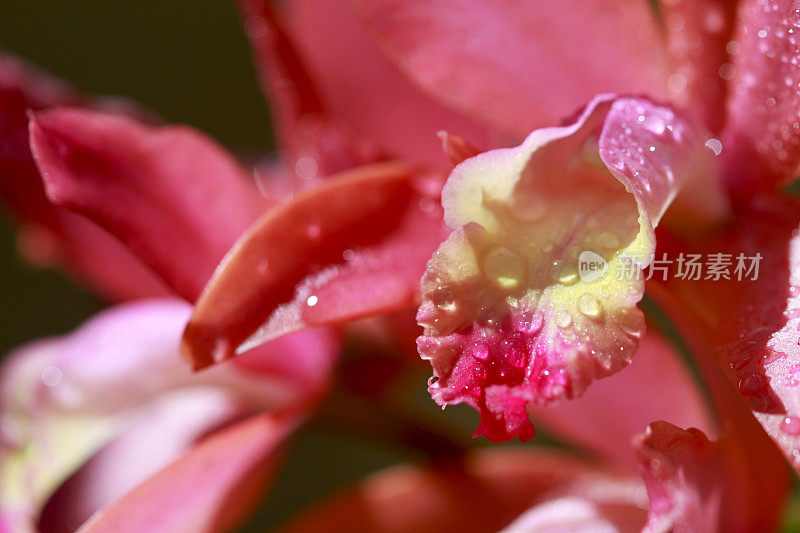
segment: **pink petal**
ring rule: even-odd
[[[715,423],[697,385],[679,354],[655,332],[649,329],[641,339],[636,356],[628,369],[596,383],[580,398],[549,407],[538,407],[531,410],[531,417],[550,433],[597,452],[625,469],[634,470],[638,464],[629,447],[632,438],[653,420],[665,420],[682,427],[698,427],[707,433],[716,433]]]
[[[222,391],[186,390],[166,395],[140,409],[120,435],[115,438],[96,453],[59,487],[44,507],[38,522],[39,528],[45,531],[68,531],[83,523],[96,511],[114,502],[140,483],[179,458],[196,441],[210,432],[246,413],[246,409],[230,395]]]
[[[199,443],[180,459],[150,478],[110,506],[100,511],[80,529],[80,533],[119,532],[228,531],[235,527],[253,508],[273,474],[281,445],[295,425],[296,420],[259,415],[218,432]]]
[[[349,0],[330,0],[323,2],[312,0],[302,0],[287,3],[285,15],[290,34],[308,65],[312,79],[317,83],[327,108],[359,137],[372,141],[384,153],[391,157],[396,157],[440,165],[445,163],[435,134],[442,129],[462,136],[478,146],[487,146],[489,142],[485,130],[461,114],[436,102],[410,83],[386,57],[357,16]]]
[[[673,531],[711,532],[722,531],[773,531],[777,525],[783,493],[775,487],[786,486],[782,475],[774,477],[772,486],[760,487],[749,484],[746,462],[757,468],[762,457],[756,456],[747,458],[745,454],[755,454],[755,450],[739,447],[739,435],[730,432],[718,442],[710,442],[703,432],[695,428],[685,430],[660,420],[652,424],[634,440],[649,498],[648,524],[644,531],[652,532]],[[777,496],[776,501],[769,503],[767,509],[758,508],[759,501],[765,494]]]
[[[567,456],[528,449],[494,449],[470,454],[461,463],[456,461],[425,467],[397,467],[370,477],[352,489],[330,498],[283,529],[282,533],[312,531],[382,533],[458,531],[462,533],[496,531],[508,525],[533,504],[533,510],[541,505],[551,518],[556,518],[559,510],[552,504],[559,497],[576,497],[586,502],[594,499],[587,495],[594,486],[595,500],[616,500],[616,517],[632,520],[623,531],[636,531],[644,524],[644,511],[632,505],[632,493],[640,484],[632,485],[626,481]],[[576,517],[562,516],[561,525]]]
[[[755,191],[773,191],[796,176],[800,159],[800,123],[797,116],[800,111],[800,68],[795,64],[800,44],[798,33],[800,26],[800,4],[794,0],[767,1],[763,0],[743,0],[738,9],[739,24],[733,41],[738,52],[734,58],[735,75],[729,87],[728,120],[723,139],[723,154],[726,162],[725,173],[731,187],[743,198]]]
[[[28,65],[19,59],[0,51],[0,196],[21,223],[21,248],[29,258],[39,263],[57,264],[112,299],[124,299],[167,295],[170,291],[144,265],[113,237],[84,218],[54,207],[46,197],[39,173],[31,156],[28,139],[28,109],[36,110],[56,105],[87,105],[109,107],[107,101],[91,101],[80,96],[67,85]]]
[[[314,330],[297,333],[262,346],[239,359],[238,364],[222,365],[195,375],[181,362],[178,351],[180,336],[192,307],[181,300],[143,301],[113,308],[95,317],[69,336],[25,346],[7,359],[0,375],[0,410],[4,448],[3,469],[17,465],[18,476],[4,477],[2,515],[8,514],[11,504],[22,510],[31,521],[64,478],[77,471],[57,492],[41,517],[44,523],[79,523],[100,506],[109,503],[154,472],[177,458],[196,438],[236,418],[263,409],[302,411],[325,390],[338,345],[327,331]],[[17,489],[25,499],[7,497]]]
[[[541,0],[534,3],[489,1],[453,1],[361,0],[359,4],[365,19],[384,47],[403,72],[431,94],[506,133],[521,137],[533,129],[557,122],[597,94],[605,92],[644,93],[653,98],[664,98],[666,94],[666,56],[653,13],[646,1],[621,2]]]
[[[760,423],[796,469],[800,469],[800,388],[800,348],[798,344],[800,321],[800,256],[800,204],[794,199],[762,199],[754,201],[750,209],[741,211],[733,225],[720,238],[710,242],[697,251],[732,254],[731,280],[673,283],[669,290],[699,310],[701,335],[713,347],[726,373]],[[734,269],[739,253],[746,268],[757,254],[761,254],[757,279],[752,279],[753,272],[738,281]]]
[[[682,183],[709,166],[703,135],[669,109],[641,100],[605,96],[594,99],[573,125],[534,131],[520,147],[485,152],[456,166],[442,193],[446,223],[455,230],[432,257],[422,281],[423,303],[416,318],[425,329],[417,344],[423,358],[430,360],[435,373],[429,391],[440,406],[465,402],[481,412],[481,424],[476,433],[497,441],[534,436],[526,411],[528,405],[548,405],[558,400],[580,396],[592,380],[613,374],[628,365],[645,324],[637,305],[645,285],[636,265],[646,266],[655,245],[654,229]],[[608,267],[590,280],[579,277],[578,260],[587,251]]]
[[[31,122],[31,145],[50,198],[55,204],[86,216],[119,238],[179,294],[191,300],[195,298],[228,248],[265,207],[265,203],[248,181],[248,176],[226,152],[207,138],[188,128],[153,128],[122,117],[69,109],[57,109],[37,114]]]
[[[273,110],[281,144],[287,160],[287,165],[300,180],[297,184],[310,183],[315,176],[323,177],[362,164],[373,162],[378,158],[377,149],[368,141],[358,138],[328,110],[296,49],[276,18],[268,0],[239,0],[244,26],[252,47],[261,76],[261,82]]]
[[[259,343],[308,326],[331,324],[414,305],[418,297],[418,282],[427,257],[443,234],[440,211],[434,199],[420,192],[417,171],[403,163],[387,163],[346,172],[268,212],[240,241],[222,264],[198,302],[184,336],[184,350],[195,367],[203,367],[226,358]]]
[[[729,0],[674,0],[660,3],[663,19],[666,27],[671,59],[671,73],[668,82],[672,101],[682,107],[690,109],[713,132],[720,132],[725,121],[725,106],[727,90],[727,81],[732,70],[729,61],[731,57],[727,49],[738,51],[733,45],[728,45],[735,21],[735,13],[738,2]]]
[[[637,448],[650,503],[646,531],[695,531],[699,533],[719,531],[725,489],[722,468],[717,447],[709,441],[701,431],[694,428],[684,430],[665,422],[657,422],[650,425],[645,433],[637,437],[635,444]]]

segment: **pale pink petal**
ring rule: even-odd
[[[224,150],[209,139],[190,129],[181,127],[153,128],[123,117],[70,109],[55,109],[37,114],[31,123],[31,147],[44,180],[48,196],[55,204],[86,216],[120,239],[179,294],[191,300],[197,296],[216,265],[233,242],[257,217],[266,205],[244,171]]]
[[[628,369],[596,383],[580,398],[548,407],[537,407],[530,410],[531,417],[549,433],[594,451],[625,469],[634,470],[638,464],[629,447],[630,440],[653,420],[665,420],[682,427],[698,427],[710,434],[716,433],[710,406],[705,405],[703,397],[686,364],[675,350],[651,328],[641,339],[636,356]]]
[[[622,531],[637,531],[645,522],[644,512],[633,505],[636,489],[642,488],[640,482],[632,483],[567,456],[526,449],[494,449],[470,454],[462,461],[453,461],[427,467],[397,467],[373,476],[352,489],[327,500],[280,531],[287,533],[322,530],[333,533],[355,531],[367,533],[439,533],[443,531],[458,531],[464,533],[496,531],[514,522],[521,513],[533,505],[542,504],[554,519],[560,509],[554,498],[575,496],[587,502],[617,501],[601,511],[632,525]]]
[[[441,195],[447,224],[455,230],[432,257],[422,281],[423,303],[416,318],[426,330],[417,342],[422,357],[431,361],[435,373],[429,391],[440,406],[464,402],[481,411],[481,424],[476,433],[494,440],[529,439],[534,433],[525,410],[529,404],[545,405],[581,395],[592,380],[614,374],[630,362],[645,324],[637,305],[645,286],[638,270],[648,264],[655,245],[654,229],[683,183],[711,168],[702,133],[672,111],[643,99],[596,97],[573,125],[534,131],[520,147],[485,152],[456,166]],[[586,262],[586,255],[599,266],[596,272],[579,273],[579,261]]]
[[[341,120],[334,116],[323,101],[316,86],[297,51],[276,17],[268,0],[238,0],[245,30],[250,41],[261,77],[261,83],[271,105],[280,143],[283,150],[287,165],[294,175],[296,186],[313,183],[314,178],[328,176],[336,172],[362,164],[373,162],[378,158],[378,150],[370,141],[357,138]]]
[[[738,8],[739,24],[733,40],[738,51],[733,60],[735,74],[730,82],[728,106],[728,120],[724,134],[722,148],[725,159],[725,175],[732,189],[744,199],[754,191],[773,191],[796,176],[800,162],[800,122],[797,117],[800,110],[800,68],[797,63],[800,46],[800,3],[796,0],[743,0]]]
[[[38,520],[39,527],[45,531],[71,531],[84,522],[96,511],[112,503],[149,477],[179,458],[196,441],[208,433],[247,413],[246,408],[231,395],[221,390],[200,389],[180,391],[163,395],[133,414],[122,432],[96,453],[62,484],[47,501]]]
[[[78,531],[82,533],[99,533],[106,532],[123,533],[193,531],[228,531],[234,528],[254,507],[273,475],[281,446],[297,422],[293,418],[258,415],[213,434],[196,445],[179,459],[144,482],[123,497],[99,512]]]
[[[166,295],[170,292],[154,274],[113,237],[86,219],[53,206],[46,197],[40,175],[31,155],[28,138],[28,112],[56,105],[82,105],[108,108],[107,102],[83,98],[67,85],[28,65],[24,61],[0,51],[0,196],[20,223],[20,247],[26,256],[37,263],[60,266],[111,299],[124,299]]]
[[[410,83],[385,56],[355,13],[354,8],[348,0],[300,0],[286,3],[285,13],[287,26],[310,70],[311,77],[317,84],[327,107],[359,137],[372,141],[387,155],[440,165],[445,163],[435,134],[442,129],[464,137],[478,146],[487,147],[489,139],[485,130],[459,113],[436,102]]]
[[[664,98],[667,94],[666,50],[657,27],[655,15],[647,1],[540,0],[536,2],[460,1],[359,0],[358,4],[368,25],[403,72],[431,94],[494,126],[505,133],[521,137],[535,128],[556,123],[597,94],[605,92],[642,93],[654,98]]]
[[[259,410],[290,409],[301,412],[325,390],[337,348],[335,340],[328,332],[315,330],[290,335],[254,350],[233,364],[221,365],[201,374],[193,374],[179,358],[179,340],[192,306],[180,299],[131,303],[105,311],[66,337],[31,344],[10,355],[0,373],[0,425],[3,447],[0,515],[22,510],[29,521],[35,521],[40,508],[64,479],[77,470],[56,495],[41,519],[49,523],[83,519],[180,455],[196,438],[231,420]]]
[[[348,171],[270,211],[239,241],[217,271],[197,304],[184,336],[184,351],[195,367],[202,367],[224,359],[267,340],[310,326],[332,324],[411,306],[418,301],[418,284],[426,259],[444,233],[438,202],[420,188],[421,178],[413,167],[400,163],[386,163]],[[432,193],[436,194],[441,183],[435,182]]]

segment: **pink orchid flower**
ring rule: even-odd
[[[577,530],[750,530],[775,527],[788,480],[778,448],[791,460],[800,454],[800,424],[791,376],[800,367],[794,310],[797,203],[776,192],[798,169],[796,5],[776,0],[665,2],[658,18],[647,2],[551,1],[531,3],[362,0],[354,12],[342,2],[292,1],[276,16],[263,1],[241,1],[245,24],[276,114],[284,165],[257,170],[273,177],[261,187],[281,201],[259,197],[236,160],[204,136],[185,128],[163,127],[135,108],[85,99],[9,57],[0,66],[4,148],[0,155],[1,191],[22,222],[25,250],[35,258],[61,263],[114,299],[175,294],[195,304],[182,338],[182,351],[196,369],[239,355],[220,369],[243,375],[166,379],[160,387],[147,386],[111,416],[132,430],[148,405],[177,388],[207,387],[241,409],[267,412],[196,441],[211,425],[172,435],[179,444],[106,494],[101,491],[82,503],[67,485],[52,493],[61,478],[33,474],[34,498],[23,499],[11,510],[27,522],[69,503],[77,510],[53,512],[79,521],[101,507],[84,531],[228,529],[254,498],[252,474],[268,472],[278,444],[297,420],[282,413],[306,413],[333,358],[323,330],[297,331],[415,308],[424,332],[417,345],[435,371],[429,389],[439,404],[468,403],[482,414],[478,432],[494,440],[533,437],[532,415],[557,435],[602,457],[605,466],[545,454],[486,452],[440,470],[395,471],[337,499],[296,527],[350,530],[355,522],[379,531],[506,528],[510,531]],[[763,253],[768,277],[753,283],[653,281],[646,287],[691,351],[712,401],[707,406],[680,357],[646,323],[638,304],[646,289],[641,278],[618,282],[608,274],[626,260],[642,271],[655,250],[657,232],[660,251]],[[61,370],[86,341],[81,331],[49,348],[35,347],[12,359],[8,372],[26,386],[6,404],[24,419],[37,419],[35,390],[45,390],[43,424],[73,406],[47,385],[55,367],[66,387],[99,402],[120,379],[76,363],[74,373]],[[271,380],[289,379],[301,391],[283,403],[250,404],[246,390],[256,366]],[[588,248],[610,267],[601,278],[582,280],[575,261]],[[308,359],[276,360],[275,342],[318,343]],[[105,433],[55,469],[62,476],[110,437]],[[148,358],[170,350],[142,344],[140,376],[159,367]],[[441,129],[446,154],[456,166],[450,174],[433,141]],[[93,457],[83,480],[94,490]],[[108,336],[137,328],[123,323]]]

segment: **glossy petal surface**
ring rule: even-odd
[[[266,205],[247,175],[223,149],[204,136],[186,127],[153,128],[126,118],[71,109],[57,109],[38,114],[31,124],[31,147],[45,182],[48,196],[55,204],[86,216],[120,239],[179,294],[190,300],[195,298],[231,244],[257,217]]]
[[[506,133],[520,137],[536,128],[556,123],[599,93],[617,92],[663,98],[666,93],[666,50],[658,35],[655,17],[647,2],[561,1],[514,2],[500,1],[460,1],[360,0],[360,5],[364,19],[402,71],[431,94]]]
[[[494,440],[529,439],[534,433],[525,411],[528,404],[546,405],[557,400],[580,396],[593,379],[616,373],[630,362],[645,323],[636,306],[645,285],[639,270],[648,264],[655,245],[654,229],[682,183],[708,164],[702,136],[670,110],[642,100],[598,96],[572,126],[534,131],[520,147],[487,152],[465,161],[454,169],[442,193],[446,223],[455,230],[432,257],[422,282],[423,300],[417,319],[426,330],[418,342],[421,355],[432,362],[434,373],[430,391],[440,405],[465,402],[481,411],[482,421],[477,433]]]
[[[206,366],[278,336],[310,326],[332,324],[411,306],[418,302],[418,281],[427,258],[444,233],[440,209],[414,168],[400,163],[386,163],[346,172],[270,211],[240,240],[217,271],[197,305],[184,337],[184,352],[196,367]]]

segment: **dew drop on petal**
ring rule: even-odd
[[[62,380],[62,372],[57,366],[51,365],[46,365],[42,370],[41,375],[41,379],[44,384],[49,387],[55,387],[59,385]]]
[[[315,295],[313,295],[307,298],[306,304],[310,307],[311,307],[315,306],[318,302],[318,297]]]
[[[600,301],[593,294],[585,293],[578,297],[577,304],[578,311],[589,318],[596,318],[600,317],[603,311],[603,307]]]
[[[507,290],[518,288],[524,280],[526,269],[525,261],[520,255],[505,247],[501,246],[497,246],[489,250],[483,258],[482,264],[485,275],[489,280],[499,288]]]
[[[800,435],[800,418],[792,416],[788,416],[783,419],[780,427],[782,432],[788,435]]]

